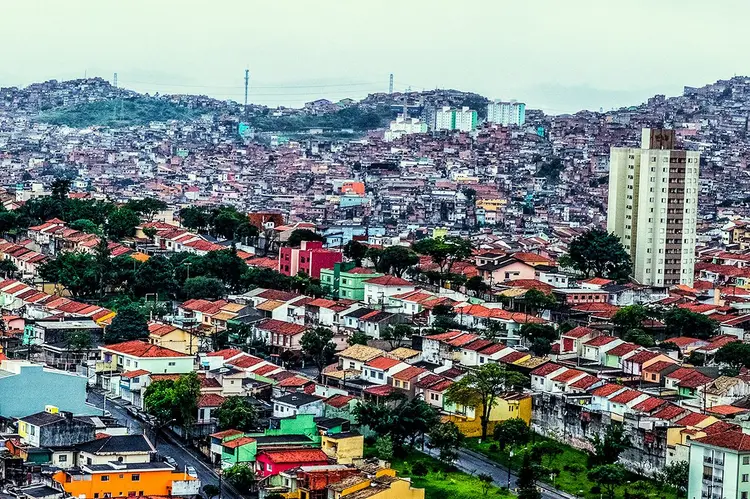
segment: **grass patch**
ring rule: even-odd
[[[587,453],[569,446],[561,444],[564,450],[562,454],[558,455],[549,464],[546,458],[543,464],[549,468],[559,470],[559,474],[553,480],[551,476],[541,477],[541,480],[561,490],[586,499],[600,499],[600,494],[595,487],[597,484],[588,479]],[[641,497],[653,499],[678,499],[678,494],[674,489],[662,486],[653,480],[628,472],[625,482],[616,488],[615,499],[625,499],[627,492],[629,497],[637,492]],[[477,438],[466,439],[465,447],[486,456],[498,463],[507,466],[509,461],[507,450],[503,451],[489,449],[494,443],[491,439],[487,439],[480,444]],[[516,470],[520,468],[522,458],[521,453],[523,447],[513,448],[514,455],[510,460],[510,467]],[[536,434],[533,441],[538,442],[553,440]]]
[[[449,469],[443,462],[416,450],[412,450],[402,457],[394,457],[390,465],[398,472],[398,476],[411,477],[412,486],[416,488],[425,488],[425,499],[475,499],[485,497],[513,497],[509,492],[494,486],[490,486],[485,496],[480,480],[475,476],[453,469]],[[429,471],[424,477],[416,477],[412,475],[412,467],[418,462],[423,463]],[[366,447],[365,453],[368,457],[372,455],[372,450]]]

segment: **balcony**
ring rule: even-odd
[[[118,367],[114,361],[97,361],[95,364],[95,373],[109,372],[116,371]]]

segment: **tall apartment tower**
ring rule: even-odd
[[[646,285],[669,287],[680,284],[693,286],[695,255],[697,210],[700,156],[698,152],[675,149],[675,130],[657,129],[642,129],[641,148],[612,148],[610,155],[608,210],[607,229],[618,236],[632,259],[634,280]]]
[[[487,121],[500,124],[506,126],[511,125],[522,126],[525,122],[525,103],[521,103],[514,100],[507,102],[496,100],[488,103],[487,110]]]

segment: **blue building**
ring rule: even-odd
[[[7,418],[18,418],[44,411],[46,406],[51,405],[57,407],[62,411],[68,411],[78,415],[92,415],[100,413],[96,408],[86,403],[86,378],[77,374],[46,368],[40,365],[21,360],[7,360],[0,363],[0,416]]]

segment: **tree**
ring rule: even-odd
[[[51,197],[56,200],[63,201],[67,199],[70,189],[72,183],[69,179],[60,178],[53,181],[51,185]]]
[[[78,252],[62,252],[55,259],[45,261],[39,269],[39,275],[46,281],[60,284],[76,298],[86,295],[91,295],[96,292],[98,281],[94,256],[86,253]]]
[[[687,491],[689,480],[689,461],[678,461],[669,464],[664,467],[658,476],[661,481],[676,489],[678,491],[683,493]]]
[[[392,438],[388,435],[380,436],[376,439],[374,449],[376,457],[381,460],[390,462],[393,459],[394,449]]]
[[[481,293],[487,292],[491,288],[484,281],[481,276],[473,276],[467,280],[465,284],[465,288],[469,291],[473,292],[476,297]]]
[[[625,476],[624,468],[620,465],[614,464],[605,464],[593,468],[588,474],[588,478],[600,485],[606,492],[609,499],[614,499],[615,491],[616,487],[624,482]]]
[[[655,342],[653,337],[641,329],[631,329],[626,333],[624,338],[625,340],[647,348],[655,346]]]
[[[467,407],[473,406],[476,410],[481,411],[480,420],[482,428],[482,438],[486,440],[489,423],[489,416],[498,396],[506,391],[520,388],[525,382],[525,377],[517,372],[509,371],[495,363],[489,363],[471,371],[458,381],[454,382],[446,391],[446,397],[450,402]]]
[[[484,473],[477,474],[477,479],[479,480],[482,491],[483,496],[486,497],[491,489],[494,481],[492,476],[488,474]]]
[[[256,429],[258,422],[257,409],[245,399],[238,396],[231,396],[226,398],[217,410],[215,415],[218,420],[218,425],[220,430],[236,429],[245,432]]]
[[[369,340],[369,336],[365,333],[361,331],[357,331],[346,341],[350,345],[367,345]]]
[[[551,352],[551,343],[557,339],[558,335],[556,330],[551,325],[545,324],[527,323],[522,325],[519,331],[520,336],[530,343],[530,349],[535,355],[544,356]]]
[[[203,299],[216,300],[226,295],[226,289],[223,282],[219,279],[210,277],[198,276],[186,280],[182,288],[182,294],[188,299]]]
[[[176,421],[186,428],[192,425],[195,421],[197,417],[198,407],[198,401],[200,394],[200,381],[196,372],[189,372],[191,373],[181,375],[174,383],[174,401],[176,413]]]
[[[499,422],[494,428],[493,437],[502,451],[507,446],[513,447],[524,444],[529,441],[530,431],[528,426],[524,420],[520,418],[512,418],[507,420]]]
[[[155,417],[158,423],[157,427],[162,425],[172,420],[174,415],[174,380],[157,380],[148,385],[144,394],[144,408],[147,413]]]
[[[555,458],[564,452],[562,445],[558,442],[551,440],[545,440],[532,445],[531,452],[532,456],[536,462],[542,463],[545,457],[547,458],[547,468],[550,468]]]
[[[206,499],[212,499],[216,496],[220,494],[220,490],[218,486],[213,484],[205,484],[202,489]],[[268,499],[268,495],[267,498]]]
[[[519,499],[541,499],[541,494],[537,488],[536,483],[538,472],[538,467],[533,463],[532,459],[531,452],[527,451],[523,453],[523,458],[521,466],[519,470],[517,483],[518,489],[518,495]]]
[[[377,256],[376,270],[383,273],[388,273],[398,277],[402,277],[405,271],[419,262],[419,258],[414,252],[403,246],[390,246],[375,253]]]
[[[132,237],[135,233],[136,227],[140,222],[138,214],[127,208],[123,207],[118,209],[111,213],[105,226],[105,232],[110,239],[118,241],[127,237]]]
[[[111,271],[112,267],[111,252],[108,241],[104,238],[100,238],[94,249],[94,260],[98,292],[98,296],[100,300],[103,298],[108,283],[111,279]]]
[[[543,310],[548,310],[557,304],[557,300],[552,296],[535,289],[530,289],[523,295],[523,301],[527,308],[534,314],[538,313]]]
[[[393,410],[388,406],[384,404],[379,404],[373,401],[361,402],[355,406],[353,411],[357,424],[369,427],[375,433],[379,435],[388,435],[392,429],[394,417]]]
[[[366,255],[369,248],[356,240],[350,240],[344,247],[344,256],[354,261],[357,267],[362,267],[362,262]]]
[[[179,217],[182,225],[186,228],[199,231],[205,228],[208,223],[208,214],[201,208],[193,206],[190,206],[179,210]]]
[[[257,481],[257,480],[254,470],[246,464],[238,463],[224,470],[223,475],[224,479],[240,492],[240,494],[247,495],[254,487]]]
[[[449,421],[444,423],[439,423],[432,427],[429,432],[430,446],[439,450],[440,459],[450,465],[458,458],[458,450],[463,443],[465,438],[455,423]]]
[[[716,353],[714,359],[716,363],[727,365],[731,371],[725,374],[736,376],[743,367],[750,367],[750,344],[744,343],[740,341],[735,341],[722,346]]]
[[[166,202],[153,198],[147,198],[137,200],[131,200],[126,203],[125,207],[145,218],[149,222],[151,222],[156,213],[166,210],[168,206]]]
[[[666,327],[665,332],[668,337],[676,337],[689,335],[700,339],[706,339],[716,334],[719,326],[717,322],[702,314],[693,312],[689,310],[675,307],[667,311],[664,315],[663,320]]]
[[[309,229],[294,229],[290,235],[287,241],[287,245],[291,247],[299,247],[302,241],[316,241],[325,242],[325,237]]]
[[[435,409],[420,398],[415,398],[410,400],[402,396],[395,398],[399,402],[394,406],[377,403],[373,401],[364,402],[357,405],[354,410],[354,415],[358,424],[367,426],[378,435],[389,435],[392,439],[393,445],[400,447],[408,444],[412,445],[418,436],[426,434],[429,430],[439,422],[439,417]]]
[[[72,229],[82,232],[93,234],[98,234],[101,232],[99,226],[90,220],[86,219],[79,219],[70,223],[69,226]]]
[[[472,254],[473,247],[470,240],[454,236],[447,236],[442,238],[433,238],[423,239],[414,243],[412,249],[416,252],[431,257],[432,261],[438,266],[440,273],[450,272],[454,264],[459,261],[469,258]]]
[[[394,349],[402,343],[405,338],[411,338],[414,332],[411,326],[404,324],[388,325],[381,333],[381,339],[387,341],[392,349]]]
[[[0,274],[5,278],[12,278],[18,272],[18,268],[13,261],[6,259],[0,259]]]
[[[612,318],[612,322],[615,327],[616,332],[621,335],[626,332],[635,329],[641,329],[643,322],[648,318],[648,313],[644,306],[639,304],[636,304],[623,307],[616,311]]]
[[[245,220],[238,225],[235,230],[235,239],[244,243],[248,245],[251,240],[256,241],[259,235],[259,229],[255,226]]]
[[[609,465],[617,463],[619,456],[629,445],[629,439],[625,434],[623,425],[613,423],[608,426],[602,439],[598,433],[591,439],[595,452],[589,456],[590,466],[602,465]]]
[[[138,267],[133,277],[133,282],[131,288],[134,294],[141,297],[145,296],[150,293],[155,293],[159,296],[168,296],[174,291],[177,285],[174,278],[175,272],[174,266],[169,259],[161,255],[155,255],[147,260]]]
[[[134,303],[120,308],[109,326],[105,329],[104,342],[110,344],[139,339],[144,339],[148,337],[149,333],[147,320],[140,307]]]
[[[300,346],[303,352],[312,359],[315,366],[317,367],[319,377],[323,368],[332,360],[336,347],[332,340],[334,335],[333,331],[325,327],[318,327],[307,330],[300,339]]]
[[[573,268],[587,277],[600,277],[622,281],[627,280],[631,270],[631,264],[630,257],[615,234],[610,234],[603,230],[595,228],[584,233],[572,240],[569,247],[569,257]]]

